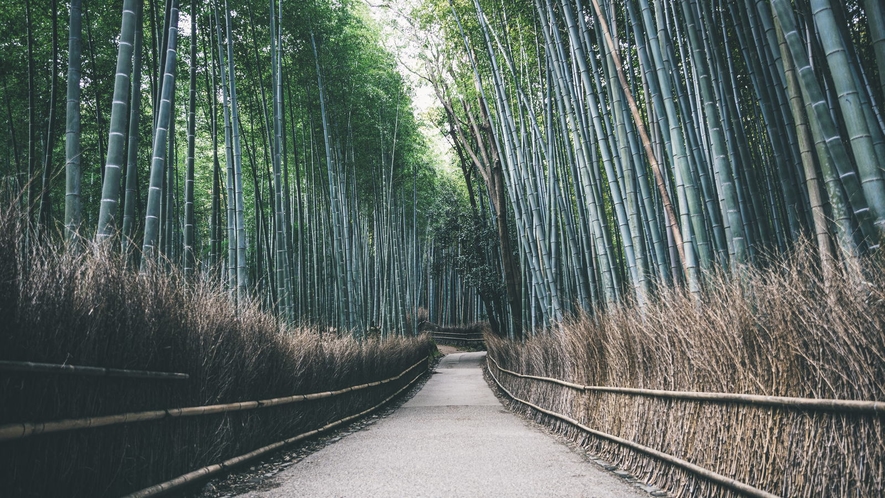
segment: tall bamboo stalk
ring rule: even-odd
[[[118,52],[108,140],[108,152],[102,189],[101,207],[99,212],[98,225],[96,236],[99,241],[106,240],[113,235],[116,229],[115,223],[118,208],[125,142],[129,119],[128,108],[133,49],[137,21],[136,4],[137,0],[124,0]]]

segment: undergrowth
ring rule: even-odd
[[[814,265],[813,249],[803,246],[764,269],[746,268],[740,274],[711,276],[701,298],[680,290],[668,290],[645,308],[623,305],[594,316],[580,316],[520,344],[485,334],[490,353],[507,369],[589,385],[688,391],[705,391],[799,397],[885,401],[885,263],[881,254],[854,263],[839,276],[825,283]],[[549,383],[524,380],[501,374],[501,381],[519,397],[577,420],[592,428],[646,445],[780,496],[881,496],[885,490],[885,443],[882,414],[870,415],[672,400],[618,394],[582,393]],[[679,496],[730,496],[730,492],[648,457],[590,436],[572,427],[528,410],[530,415],[561,430],[600,455]]]
[[[88,244],[75,251],[41,243],[25,230],[15,210],[0,211],[0,360],[24,361],[186,373],[191,377],[184,381],[98,378],[68,375],[0,372],[0,424],[43,421],[253,400],[333,390],[392,377],[431,353],[432,344],[428,336],[361,341],[305,329],[286,329],[252,302],[236,304],[210,280],[187,281],[179,273],[155,271],[143,274],[127,269],[120,255]],[[241,412],[147,422],[32,436],[18,441],[0,442],[0,480],[3,496],[119,496],[313,429],[375,405],[412,380],[411,375],[398,381],[328,399]],[[25,249],[24,235],[31,237],[31,249]]]

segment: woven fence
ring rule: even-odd
[[[703,298],[672,291],[641,308],[620,305],[593,317],[579,316],[521,343],[486,335],[489,371],[513,399],[511,407],[567,436],[592,453],[677,497],[718,496],[850,497],[885,496],[885,274],[881,260],[863,262],[851,278],[823,283],[801,255],[779,262],[776,270],[746,270],[741,279],[712,278]]]
[[[885,403],[876,401],[815,399],[745,395],[726,393],[705,393],[587,386],[567,381],[523,374],[499,365],[495,358],[500,356],[500,342],[490,348],[488,367],[491,377],[512,400],[511,407],[581,443],[587,450],[634,474],[638,478],[668,490],[674,496],[790,496],[882,496],[885,491],[883,475]],[[511,356],[505,363],[516,369],[533,368]]]
[[[428,335],[357,340],[349,333],[331,334],[326,327],[289,327],[281,324],[255,300],[233,300],[208,273],[194,280],[174,271],[135,272],[110,245],[83,245],[70,252],[46,243],[23,247],[24,234],[18,216],[0,209],[0,497],[120,497],[218,464],[221,470],[282,442],[298,440],[372,409],[414,381],[433,346]]]
[[[427,371],[428,358],[424,357],[394,376],[334,390],[223,404],[170,408],[36,422],[7,423],[0,426],[0,448],[2,455],[5,491],[14,496],[47,496],[65,488],[64,496],[117,496],[142,488],[133,496],[153,496],[184,486],[275,450],[339,426],[375,410],[412,385]],[[116,471],[95,466],[117,461]]]

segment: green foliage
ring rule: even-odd
[[[289,258],[294,266],[287,278],[275,274],[274,189],[271,158],[274,145],[270,43],[270,14],[267,1],[231,0],[226,4],[231,15],[233,62],[238,101],[248,272],[254,291],[268,309],[275,307],[280,278],[301,279],[295,300],[302,301],[298,320],[327,321],[335,316],[337,295],[309,296],[308,288],[327,288],[330,232],[328,178],[325,172],[324,133],[328,133],[351,227],[365,227],[365,243],[385,238],[381,232],[409,231],[412,244],[423,244],[431,207],[438,192],[434,161],[424,141],[412,107],[411,90],[399,73],[395,57],[384,49],[379,30],[362,1],[281,2],[280,36],[283,131],[283,176]],[[196,63],[197,93],[195,153],[195,251],[202,272],[227,258],[226,208],[235,196],[225,188],[226,165],[222,99],[214,9],[219,9],[224,44],[224,1],[199,2],[195,13],[182,2],[177,77],[165,169],[172,174],[164,179],[158,247],[164,260],[177,265],[183,261],[184,198],[189,67]],[[31,0],[35,38],[34,65],[36,119],[29,135],[27,41],[23,1],[0,7],[0,126],[0,185],[11,198],[27,184],[29,144],[41,155],[46,136],[51,57],[49,0]],[[95,4],[84,5],[81,96],[82,236],[89,238],[96,225],[106,154],[122,0],[97,8]],[[142,246],[153,134],[158,104],[165,25],[163,2],[144,3],[144,37],[136,198],[132,246]],[[61,226],[65,193],[64,158],[64,98],[56,99],[55,149],[50,177],[50,234]],[[322,128],[314,55],[309,42],[312,33],[319,43],[319,64],[324,75],[329,131]],[[60,52],[58,56],[60,95],[65,95],[67,10],[58,10]],[[196,60],[192,62],[187,41],[192,28],[199,34]],[[212,193],[216,155],[220,164],[221,191]],[[39,178],[40,157],[34,157],[31,166]],[[410,263],[414,281],[422,265]],[[371,277],[367,267],[358,272],[364,280]],[[366,253],[382,253],[380,248],[366,247]],[[417,246],[409,251],[419,256],[423,251]],[[353,259],[354,268],[365,264]]]
[[[697,293],[705,286],[705,274],[719,267],[740,270],[747,264],[765,264],[760,256],[773,248],[784,252],[813,229],[818,236],[820,262],[826,274],[833,261],[878,247],[880,235],[869,220],[880,222],[885,128],[877,115],[883,104],[879,82],[885,55],[881,2],[816,0],[809,2],[737,0],[731,2],[570,0],[500,2],[493,0],[424,0],[414,14],[430,35],[425,46],[427,69],[447,112],[436,120],[457,146],[467,183],[479,168],[490,205],[509,215],[523,285],[507,286],[508,302],[522,301],[522,322],[543,325],[559,320],[565,314],[606,308],[625,298],[647,302],[668,286],[685,284]],[[784,57],[794,58],[801,84],[787,88]],[[503,171],[506,199],[501,200],[490,172],[498,164]],[[817,147],[800,150],[798,134],[810,129]],[[783,52],[776,33],[781,26],[790,46]],[[497,231],[503,245],[508,230]],[[816,195],[826,181],[826,196]],[[835,237],[842,252],[833,253]]]
[[[501,299],[505,294],[504,284],[501,277],[500,264],[496,257],[498,246],[496,230],[491,221],[473,213],[461,189],[457,191],[450,183],[444,194],[435,206],[431,231],[434,242],[440,250],[440,256],[435,259],[433,271],[440,276],[445,271],[448,265],[452,265],[466,284],[476,289],[479,294],[494,299]]]

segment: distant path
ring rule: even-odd
[[[484,381],[480,365],[486,353],[451,353],[442,359],[433,376],[421,391],[390,416],[311,455],[277,475],[274,489],[249,493],[250,497],[464,497],[491,496],[646,497],[650,496],[617,477],[584,460],[567,447],[505,410]]]

